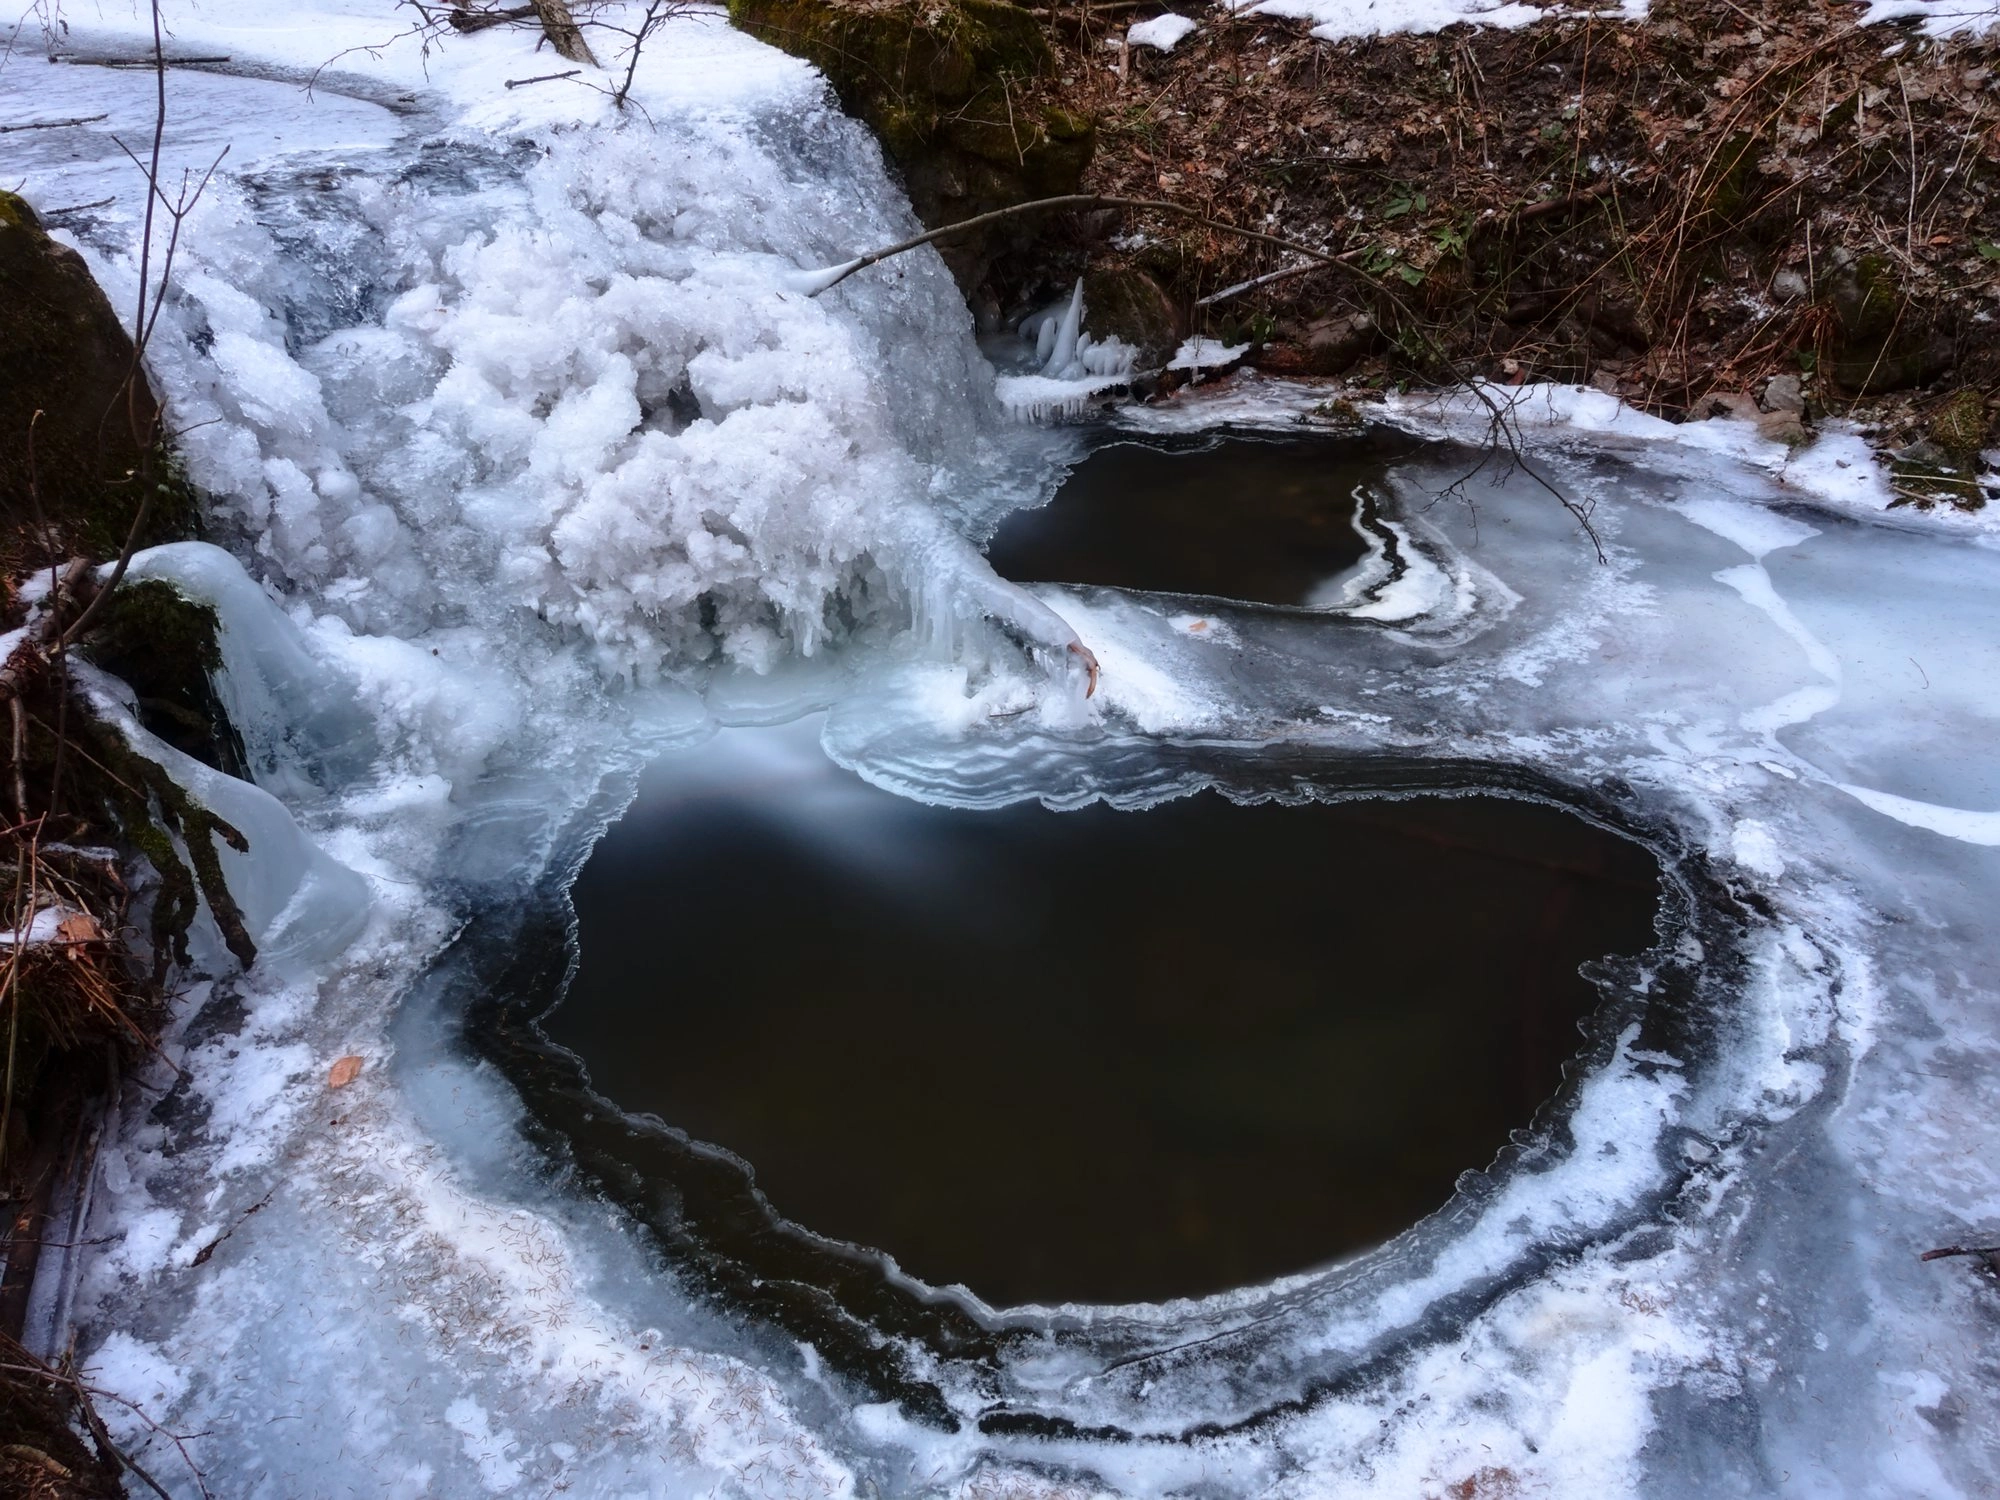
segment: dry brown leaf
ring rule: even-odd
[[[328,1088],[335,1090],[341,1089],[352,1083],[362,1071],[363,1059],[358,1055],[349,1055],[339,1058],[332,1066],[328,1075]]]
[[[71,911],[57,922],[56,933],[59,942],[68,943],[97,942],[105,940],[105,933],[94,917],[84,911]]]

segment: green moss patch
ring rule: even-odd
[[[731,0],[734,24],[768,43],[811,62],[825,74],[844,108],[874,129],[925,225],[934,228],[1019,202],[1076,191],[1096,145],[1096,117],[1084,111],[1047,102],[1055,61],[1041,24],[1029,11],[999,0]],[[1016,223],[954,239],[938,247],[968,294],[982,284],[996,256],[1030,242],[1035,227]]]
[[[108,599],[83,648],[94,663],[125,682],[134,692],[144,727],[182,752],[228,775],[244,775],[243,749],[213,688],[212,677],[222,669],[218,618],[212,606],[188,599],[163,580],[126,583]]]

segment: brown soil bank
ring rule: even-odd
[[[1486,376],[1590,381],[1665,415],[1704,414],[1713,397],[1759,393],[1773,375],[1797,379],[1808,416],[1865,401],[1894,441],[1927,440],[1912,462],[1945,473],[1976,461],[2000,385],[2000,50],[1991,39],[1933,41],[1902,25],[1861,27],[1858,7],[1833,0],[1785,0],[1750,8],[1722,0],[1658,0],[1643,23],[1572,14],[1512,32],[1456,26],[1435,35],[1321,42],[1302,23],[1183,5],[1201,27],[1169,54],[1109,45],[1159,5],[1103,3],[1037,12],[1052,64],[1007,84],[1017,111],[1056,106],[1096,124],[1081,190],[1180,202],[1228,224],[1262,231],[1341,258],[1240,292],[1229,289],[1302,263],[1287,249],[1163,216],[1126,211],[1041,218],[1035,244],[990,255],[974,301],[1018,313],[1089,271],[1102,326],[1111,301],[1169,306],[1179,329],[1257,345],[1253,360],[1271,370],[1376,383]],[[837,14],[865,0],[788,0]],[[918,194],[917,207],[934,225],[956,217]],[[816,57],[838,82],[851,61]]]

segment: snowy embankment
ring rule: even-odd
[[[1523,4],[1520,0],[1217,0],[1227,11],[1307,22],[1313,37],[1331,41],[1408,33],[1427,34],[1460,24],[1509,29],[1581,12],[1562,5]],[[2000,7],[1987,0],[1865,0],[1864,25],[1914,19],[1928,36],[1940,37],[1987,32],[2000,25]],[[1199,18],[1172,11],[1130,25],[1125,42],[1168,52],[1201,27]],[[1635,22],[1647,18],[1650,0],[1622,0],[1614,10],[1591,8],[1596,17]]]
[[[1005,506],[1038,500],[1064,450],[1002,426],[956,290],[927,252],[803,296],[797,276],[911,232],[872,143],[831,110],[811,72],[700,14],[675,20],[648,46],[630,119],[574,80],[503,86],[553,70],[518,32],[393,41],[409,12],[362,2],[312,13],[248,4],[170,12],[176,48],[262,78],[176,72],[175,166],[245,139],[186,232],[180,291],[153,357],[194,477],[216,498],[218,540],[143,561],[220,608],[228,700],[271,808],[295,823],[232,878],[325,897],[310,945],[189,992],[152,1093],[134,1090],[73,1238],[105,1241],[75,1279],[40,1289],[45,1330],[73,1311],[96,1379],[179,1433],[218,1494],[1275,1494],[1972,1494],[1999,1455],[1984,1399],[1983,1289],[1915,1251],[1985,1231],[2000,1202],[1992,909],[2000,579],[1990,530],[1880,512],[1880,481],[1860,444],[1835,434],[1789,460],[1746,427],[1655,425],[1589,393],[1538,392],[1515,413],[1528,451],[1594,517],[1603,563],[1548,495],[1496,464],[1447,501],[1452,455],[1406,463],[1387,496],[1404,572],[1330,594],[1331,612],[1187,611],[1113,590],[1000,585],[961,539]],[[692,1295],[605,1206],[565,1193],[498,1077],[464,1059],[418,981],[471,911],[522,901],[572,868],[642,762],[723,722],[762,723],[824,708],[828,751],[873,780],[940,801],[1146,801],[1268,766],[1302,796],[1321,767],[1360,755],[1514,765],[1608,797],[1685,861],[1674,942],[1614,984],[1613,1017],[1554,1134],[1385,1251],[1326,1273],[1175,1307],[1032,1314],[994,1369],[928,1368],[957,1430],[880,1403],[807,1349]],[[117,201],[68,221],[122,303],[138,189],[101,133],[22,162],[43,207]],[[0,107],[144,126],[146,79],[17,53],[0,71]],[[1298,423],[1306,397],[1250,380],[1213,399],[1126,414],[1133,426]],[[1081,629],[1105,668],[1096,697],[1024,660],[1021,638],[1067,668],[1059,619]],[[1416,431],[1478,431],[1487,410],[1463,396],[1391,413]],[[114,1408],[123,1436],[178,1493],[197,1490],[170,1444]],[[70,53],[132,51],[135,25],[70,16]]]

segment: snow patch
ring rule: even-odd
[[[1147,46],[1163,52],[1171,52],[1177,44],[1198,29],[1197,22],[1185,16],[1171,12],[1131,25],[1125,35],[1130,46]]]
[[[1562,12],[1522,3],[1492,3],[1488,0],[1222,0],[1233,10],[1307,21],[1314,37],[1331,40],[1406,33],[1429,34],[1458,23],[1507,29],[1523,27]],[[1621,0],[1615,15],[1624,20],[1642,20],[1647,11],[1647,0]]]
[[[2000,7],[1988,0],[1866,0],[1862,24],[1880,24],[1900,20],[1916,20],[1925,34],[1930,36],[1975,35],[2000,29]]]
[[[1240,361],[1250,350],[1251,344],[1227,345],[1220,341],[1203,336],[1193,336],[1181,344],[1168,364],[1169,369],[1195,371],[1223,369]]]

